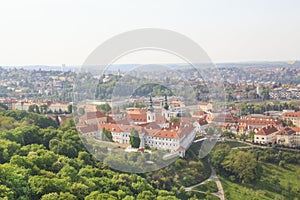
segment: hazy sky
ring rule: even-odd
[[[64,63],[68,65],[82,64],[91,51],[104,41],[117,34],[137,28],[161,28],[173,30],[188,36],[202,46],[214,62],[256,61],[263,60],[291,60],[300,59],[300,1],[294,0],[237,0],[233,1],[219,0],[209,0],[205,1],[195,0],[178,1],[174,0],[108,0],[104,1],[74,0],[35,0],[6,1],[0,0],[0,65],[29,65],[33,64],[60,65]],[[151,56],[143,56],[136,59],[132,56],[123,62],[135,62],[139,61],[152,62]],[[177,61],[164,56],[155,56],[157,62]]]

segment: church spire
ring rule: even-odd
[[[154,112],[152,111],[154,111],[152,99],[152,97],[150,94],[149,106],[148,107],[148,111]]]
[[[164,106],[162,107],[166,110],[170,109],[169,108],[167,97],[167,95],[165,95]]]

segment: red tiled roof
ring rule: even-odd
[[[285,127],[283,128],[276,133],[278,135],[291,135],[297,133],[295,131],[288,127]]]
[[[178,127],[178,129],[181,125],[181,123],[179,122],[173,122],[169,124],[170,126],[170,128],[174,128]]]
[[[288,112],[284,113],[284,115],[282,116],[287,117],[300,117],[300,111],[296,112]]]
[[[156,134],[152,136],[156,137],[165,138],[174,138],[179,139],[178,133],[177,135],[178,130],[173,130],[173,129],[171,130],[163,129],[158,131],[155,133]]]
[[[152,123],[141,124],[140,126],[145,128],[146,129],[157,129],[158,130],[162,128],[155,122],[150,122]]]
[[[135,122],[147,122],[147,115],[145,114],[129,114],[128,116],[127,114],[127,119],[130,120],[134,121]]]
[[[79,129],[80,133],[87,133],[96,132],[98,130],[97,125],[87,125],[89,126],[80,127]]]
[[[280,125],[282,123],[281,120],[276,120],[270,119],[268,120],[264,119],[260,119],[244,118],[246,119],[242,118],[244,119],[239,119],[238,122],[241,123],[250,124],[265,125]]]
[[[143,132],[143,128],[139,126],[131,125],[126,125],[120,124],[122,125],[115,124],[105,123],[101,123],[103,124],[98,124],[98,129],[101,130],[104,128],[107,130],[111,131],[112,132],[131,132],[131,131],[133,128],[137,130],[139,133]]]
[[[88,112],[83,115],[83,119],[84,118],[88,120],[91,119],[102,118],[107,116],[105,115],[101,112],[99,111],[95,111],[97,112]]]
[[[166,123],[167,121],[164,116],[156,116],[156,122],[161,123]]]
[[[116,122],[112,117],[108,116],[107,117],[107,122],[110,123],[116,123]]]
[[[202,116],[206,114],[207,114],[207,112],[201,110],[197,111],[196,111],[192,114],[198,116]]]
[[[118,132],[122,132],[120,128],[117,124],[105,123],[101,124],[98,124],[98,129],[100,130],[105,129],[109,131]]]
[[[130,121],[129,123],[128,119],[122,119],[120,120],[114,120],[110,123],[121,124],[126,125],[130,125]]]
[[[214,117],[213,121],[216,122],[226,122],[233,123],[237,122],[237,118],[236,120],[231,114],[218,114],[218,115]]]
[[[192,123],[198,121],[198,118],[196,117],[181,117],[180,120],[181,122],[186,124],[187,123]]]
[[[129,108],[126,110],[127,114],[131,115],[134,114],[146,114],[147,110],[147,108]]]
[[[199,119],[199,121],[198,121],[200,126],[203,126],[208,124],[207,120],[203,119]]]
[[[259,130],[256,134],[259,135],[268,135],[274,133],[278,131],[276,128],[277,127],[271,126],[266,126],[268,127],[264,127]]]
[[[296,132],[300,132],[300,127],[289,127]]]
[[[177,129],[168,129],[154,130],[148,131],[150,130],[146,130],[150,136],[164,138],[177,139],[181,138],[185,135],[187,135],[191,133],[193,129],[194,129],[192,125],[185,124]]]

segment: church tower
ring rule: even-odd
[[[163,103],[162,113],[162,117],[163,115],[164,117],[167,121],[170,121],[170,114],[168,102],[167,97],[167,95],[165,95],[165,99]]]
[[[147,116],[147,123],[153,122],[157,121],[156,120],[155,114],[153,106],[152,98],[150,95],[149,107],[148,105]]]

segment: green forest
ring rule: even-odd
[[[32,200],[41,199],[45,200],[66,199],[128,199],[158,200],[181,199],[219,199],[210,193],[216,191],[216,186],[214,182],[210,182],[195,188],[191,191],[185,191],[185,187],[191,186],[206,180],[211,174],[209,160],[215,167],[225,190],[226,199],[239,199],[244,196],[244,199],[297,199],[299,192],[300,154],[273,148],[265,149],[253,148],[240,150],[231,148],[239,145],[218,144],[207,158],[199,159],[199,149],[202,145],[194,143],[189,149],[184,159],[178,159],[170,165],[159,170],[151,172],[138,174],[134,173],[124,173],[111,169],[91,155],[86,149],[77,131],[73,121],[69,120],[59,125],[56,120],[36,113],[23,111],[9,111],[4,109],[0,113],[0,199],[13,199]]]
[[[123,173],[112,170],[97,160],[87,152],[79,136],[72,119],[59,126],[55,120],[35,113],[23,111],[1,111],[0,116],[0,199],[31,199],[29,200],[41,199],[113,199],[199,199],[199,194],[198,196],[191,192],[185,192],[184,187],[206,179],[210,172],[205,160],[200,160],[191,153],[187,159],[179,159],[171,165],[160,170],[143,174],[137,174]],[[201,194],[204,199],[206,195]]]

